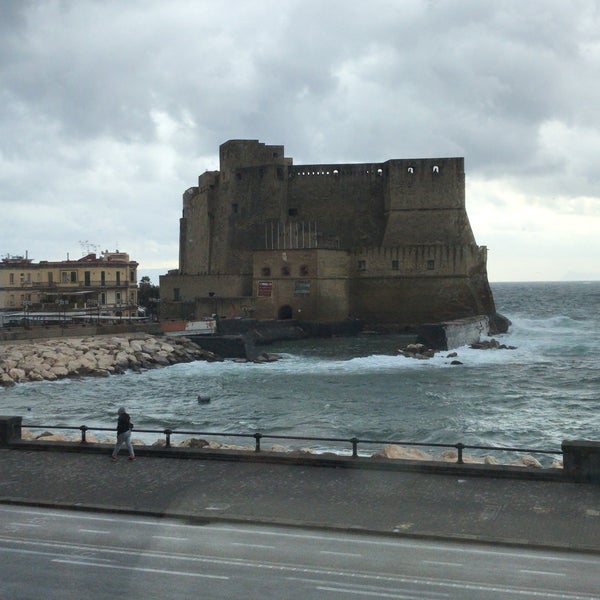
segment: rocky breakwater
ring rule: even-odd
[[[124,372],[128,370],[142,370],[198,360],[223,360],[214,354],[205,350],[187,338],[165,338],[144,334],[128,334],[123,336],[70,338],[40,340],[32,344],[0,345],[0,386],[7,386],[30,381],[53,381],[58,379],[91,376],[107,376]]]

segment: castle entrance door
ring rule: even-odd
[[[292,307],[289,305],[284,305],[279,308],[278,313],[278,320],[283,320],[292,319],[293,313]]]

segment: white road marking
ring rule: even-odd
[[[562,577],[566,576],[566,573],[542,571],[536,570],[520,569],[519,572],[526,574],[542,575],[555,576]]]
[[[79,531],[81,533],[85,533],[100,534],[107,535],[111,534],[111,532],[104,530],[100,530],[88,529],[80,528]]]
[[[407,595],[399,593],[393,592],[374,591],[356,590],[345,588],[339,588],[320,586],[316,586],[316,590],[323,591],[336,592],[342,594],[357,594],[363,596],[375,596],[383,598],[390,598],[414,600],[416,594]],[[420,592],[417,597],[423,598],[422,593]],[[449,597],[446,593],[445,597]]]
[[[276,547],[277,546],[267,545],[260,545],[258,544],[246,543],[233,542],[229,545],[233,546],[246,547],[254,548],[269,549],[275,549]]]
[[[121,565],[112,565],[92,562],[62,559],[54,559],[51,561],[57,563],[74,564],[84,566],[98,567],[102,568],[144,572],[157,574],[183,576],[193,577],[215,579],[228,580],[231,579],[227,576],[212,575],[201,573],[196,573],[181,571],[177,571],[162,569],[145,568],[141,567],[133,567]]]
[[[357,553],[338,552],[332,551],[328,551],[322,550],[321,549],[320,554],[324,554],[341,556],[352,557],[361,557],[364,555]]]
[[[426,560],[421,561],[425,564],[428,564],[442,566],[465,567],[463,563],[448,562],[440,561]]]

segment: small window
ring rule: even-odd
[[[392,270],[399,270],[399,261],[397,260],[392,260]]]
[[[298,214],[298,209],[296,208],[289,208],[288,211],[288,216],[297,216]]]
[[[439,173],[439,167],[438,165],[434,165],[433,168],[433,173]]]
[[[364,260],[359,260],[358,263],[358,270],[362,271],[366,271],[366,261]]]
[[[309,269],[307,265],[301,265],[300,268],[300,275],[303,276],[307,276],[309,273]]]
[[[9,280],[11,284],[14,284],[14,273],[10,273]]]
[[[261,272],[262,274],[262,276],[269,276],[271,275],[271,271],[270,267],[263,267]]]
[[[173,291],[173,300],[176,301],[180,301],[181,296],[180,295],[180,288],[174,288]]]
[[[414,174],[414,168],[411,166],[412,167],[408,167],[407,172],[410,174]]]
[[[281,274],[284,276],[289,276],[290,274],[290,270],[288,266],[286,265],[284,266],[283,266],[281,270]]]
[[[427,270],[434,270],[435,266],[435,261],[433,260],[428,260],[427,263]]]
[[[238,212],[238,205],[239,204],[236,203],[232,204],[232,212],[233,214],[237,214]]]
[[[276,171],[277,177],[278,179],[283,180],[284,176],[283,168],[279,167],[277,167]]]

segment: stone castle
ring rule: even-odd
[[[229,140],[220,146],[220,169],[200,174],[197,187],[190,187],[183,195],[183,213],[180,223],[179,268],[160,278],[162,318],[197,318],[214,314],[224,317],[252,317],[260,319],[292,319],[321,322],[359,319],[371,325],[384,324],[407,328],[420,324],[496,313],[486,271],[487,248],[477,245],[465,208],[464,158],[394,159],[379,163],[294,165],[292,159],[285,157],[283,145],[268,145],[255,140]]]

